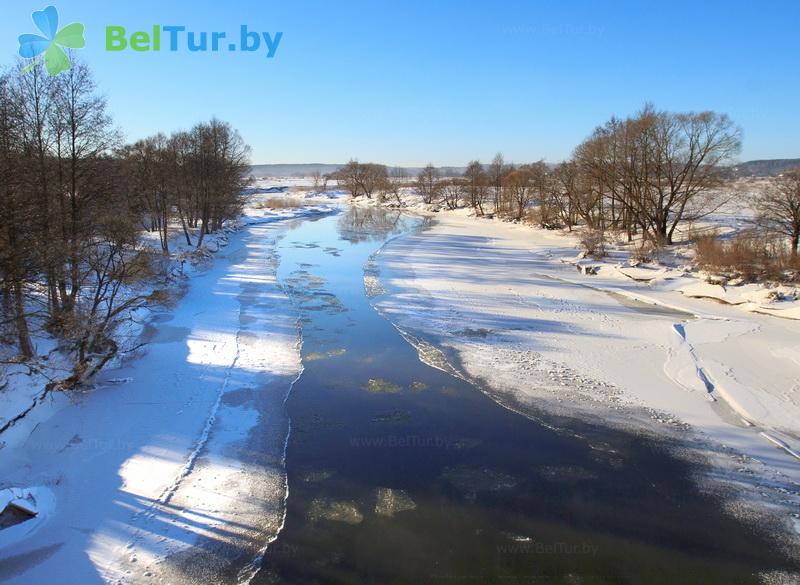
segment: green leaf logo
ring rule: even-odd
[[[71,65],[68,57],[63,48],[81,48],[85,47],[84,30],[84,25],[79,23],[72,23],[59,30],[58,25],[58,14],[55,6],[48,6],[44,10],[33,12],[32,19],[43,36],[36,34],[24,34],[19,37],[19,55],[25,58],[34,60],[21,71],[24,75],[40,62],[43,56],[48,74],[54,76],[70,69]]]

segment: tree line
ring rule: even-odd
[[[41,64],[21,75],[19,64],[0,76],[0,277],[4,337],[16,344],[23,361],[35,356],[32,331],[41,327],[54,336],[75,359],[75,367],[63,384],[74,384],[96,372],[118,349],[112,333],[119,320],[151,299],[143,280],[158,270],[152,249],[142,244],[142,229],[159,233],[160,252],[169,254],[170,226],[179,225],[187,244],[202,247],[204,236],[219,229],[225,220],[238,216],[249,163],[249,150],[236,130],[216,118],[170,136],[160,134],[126,145],[109,114],[106,101],[99,93],[88,66],[77,62],[70,70],[55,77],[48,76]]]
[[[448,208],[471,206],[478,215],[492,214],[516,221],[524,219],[545,228],[572,228],[582,225],[602,239],[610,231],[632,241],[638,235],[643,245],[656,248],[673,243],[678,229],[709,216],[730,200],[730,190],[722,189],[730,175],[730,165],[741,150],[742,131],[727,115],[709,111],[681,113],[662,111],[648,104],[635,114],[623,119],[613,117],[597,128],[575,148],[569,159],[555,166],[546,165],[543,161],[520,165],[508,164],[500,153],[487,165],[477,160],[470,161],[461,176],[444,176],[431,164],[422,169],[411,184],[425,203],[443,205]],[[758,213],[754,223],[770,234],[786,236],[792,256],[796,258],[800,241],[800,171],[789,171],[777,179],[755,202]],[[398,192],[398,178],[383,165],[352,161],[334,175],[354,196],[389,197]]]
[[[647,104],[639,113],[624,119],[612,118],[577,146],[569,159],[551,168],[542,161],[518,166],[507,164],[499,153],[486,167],[478,161],[471,161],[460,183],[468,201],[480,213],[485,213],[487,204],[493,212],[519,221],[535,208],[535,222],[546,228],[584,226],[601,231],[612,230],[624,233],[630,239],[637,234],[659,245],[672,243],[675,231],[682,222],[697,220],[714,211],[721,203],[715,192],[724,180],[726,163],[731,162],[741,149],[741,132],[726,115],[712,112],[680,113],[660,111]],[[440,188],[446,192],[448,180]]]

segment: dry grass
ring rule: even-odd
[[[539,208],[528,208],[525,212],[522,219],[523,223],[527,225],[538,227],[541,222],[541,214]]]
[[[643,239],[630,251],[630,258],[636,262],[645,263],[649,263],[658,259],[661,248],[656,243],[649,239]]]
[[[788,253],[785,242],[771,238],[756,232],[743,232],[727,240],[722,240],[717,233],[709,233],[694,237],[698,264],[705,269],[725,273],[751,282],[767,280],[790,281],[797,281],[800,268],[800,262]]]
[[[272,197],[266,199],[255,206],[260,209],[264,209],[268,208],[275,209],[292,209],[304,206],[304,202],[300,199],[289,197]]]
[[[595,259],[599,260],[607,255],[606,240],[604,233],[599,230],[587,228],[580,234],[580,243],[588,255]]]

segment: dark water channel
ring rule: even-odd
[[[416,220],[391,212],[347,209],[336,215],[302,222],[281,240],[279,277],[302,312],[304,371],[286,404],[293,424],[286,454],[289,490],[285,528],[268,550],[254,583],[350,584],[363,583],[577,583],[715,584],[758,583],[757,572],[791,567],[766,536],[723,513],[719,503],[698,491],[691,479],[692,469],[649,440],[600,427],[583,430],[593,442],[567,437],[500,406],[470,384],[421,362],[416,352],[389,323],[373,309],[364,291],[364,263],[388,238],[415,227]]]

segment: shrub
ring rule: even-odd
[[[658,258],[659,247],[651,240],[647,239],[643,239],[640,244],[630,253],[630,259],[638,263],[648,263]]]
[[[599,259],[606,256],[606,242],[604,233],[600,230],[594,229],[586,229],[582,234],[580,238],[580,243],[588,255],[596,259]]]
[[[705,269],[729,274],[747,281],[774,280],[796,280],[799,267],[797,259],[789,254],[784,242],[769,238],[760,232],[751,231],[739,233],[725,242],[715,232],[695,237],[698,265]]]
[[[295,208],[303,206],[303,202],[299,199],[288,197],[272,197],[266,199],[258,204],[256,208],[263,209],[267,208],[276,209],[286,209]]]

